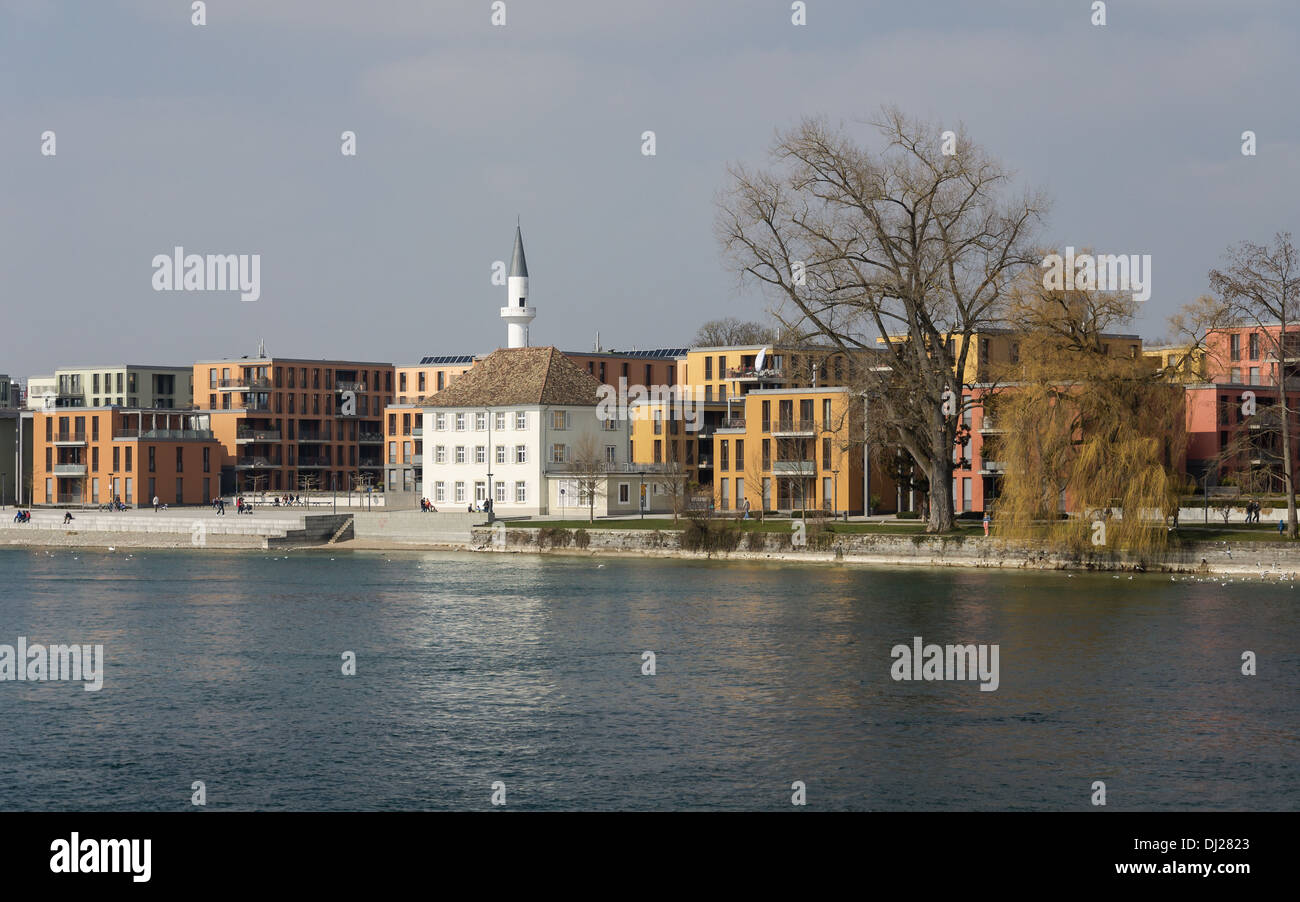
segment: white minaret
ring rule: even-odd
[[[527,305],[528,287],[528,274],[522,241],[521,229],[517,226],[511,265],[507,282],[507,306],[501,308],[500,317],[508,322],[508,348],[520,348],[529,346],[529,324],[536,316],[536,309]]]

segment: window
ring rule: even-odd
[[[99,469],[99,447],[92,447],[92,461],[91,468],[92,472],[97,472]]]
[[[612,445],[605,445],[605,459],[606,463],[616,463],[616,446]]]
[[[552,412],[552,428],[558,431],[562,431],[568,429],[568,412],[563,410],[557,410]]]
[[[156,471],[156,447],[151,445],[148,449],[148,472],[152,473]]]
[[[128,446],[125,451],[125,470],[128,472],[132,471],[133,467],[133,451],[132,447]]]
[[[1230,342],[1230,357],[1231,361],[1239,361],[1241,358],[1240,335],[1235,333],[1229,336]]]
[[[729,462],[729,450],[730,442],[724,439],[720,443],[719,469],[724,471],[730,469]],[[658,462],[658,456],[656,453],[656,462]]]
[[[1260,385],[1260,367],[1249,367],[1249,384],[1254,385]]]
[[[440,431],[446,429],[446,414],[441,412],[434,415],[434,429]]]
[[[569,457],[567,444],[557,443],[552,445],[551,463],[563,463],[568,461]]]
[[[523,411],[520,411],[515,413],[515,428],[518,430],[523,430],[527,429],[527,412]]]
[[[183,448],[179,446],[175,449],[176,453],[176,472],[179,473],[183,472]]]
[[[435,502],[442,503],[446,501],[446,489],[444,481],[435,481]]]
[[[436,375],[436,379],[437,391],[442,391],[445,386],[445,379],[444,372],[438,371]]]
[[[399,374],[399,392],[405,392],[407,389],[407,374],[404,372]]]
[[[494,415],[494,430],[503,431],[506,429],[506,416],[505,412],[496,412]]]
[[[505,481],[496,481],[494,487],[494,500],[498,503],[505,503],[507,500],[507,487]]]
[[[1249,356],[1251,360],[1255,360],[1259,359],[1260,353],[1259,333],[1251,333],[1249,337]]]
[[[823,400],[823,428],[828,430],[831,429],[832,416],[831,412],[832,404],[831,400],[828,398]]]
[[[730,482],[728,478],[724,477],[720,480],[721,491],[720,489],[720,509],[725,511],[730,509],[729,498],[729,488]]]
[[[762,439],[762,470],[771,470],[771,439]]]
[[[627,483],[620,483],[618,487],[618,504],[626,505],[630,503],[630,485]]]
[[[484,431],[487,427],[487,414],[484,412],[479,412],[475,414],[475,431]]]
[[[497,445],[495,448],[495,462],[498,464],[504,464],[507,462],[506,455],[506,446],[502,445]]]
[[[455,429],[458,431],[464,431],[466,427],[466,417],[465,413],[455,413]]]
[[[824,437],[822,443],[823,461],[822,465],[823,469],[830,469],[832,465],[831,461],[832,453],[832,443],[830,437]]]
[[[466,463],[466,446],[455,446],[455,463],[460,464]]]
[[[458,503],[462,503],[466,501],[465,490],[465,482],[461,481],[455,481],[455,501]]]
[[[487,489],[485,481],[475,481],[474,486],[474,499],[476,503],[481,503],[487,500]]]
[[[739,470],[743,470],[745,466],[744,457],[744,439],[736,439],[735,457],[736,469]]]
[[[515,484],[515,503],[526,503],[527,498],[526,483],[522,481],[517,481]]]
[[[1241,383],[1241,372],[1240,368],[1234,367],[1230,369],[1230,382],[1235,383]]]
[[[653,462],[657,464],[662,462],[662,440],[654,440],[653,445]]]
[[[822,482],[823,504],[823,508],[829,509],[834,506],[833,483],[831,477],[823,477]]]
[[[113,446],[113,471],[116,472],[120,469],[120,448],[117,446]]]
[[[475,463],[480,464],[486,463],[486,446],[479,445],[475,447]]]
[[[210,449],[206,447],[202,449],[202,468],[205,473],[211,472],[210,465]],[[205,495],[207,494],[205,490]]]
[[[712,379],[712,357],[706,356],[704,359],[705,368],[704,379],[708,380]]]
[[[391,440],[388,444],[388,463],[393,464],[397,462],[397,443]]]
[[[412,463],[412,442],[406,440],[403,444],[403,463]]]
[[[520,444],[515,446],[515,463],[520,464],[527,463],[527,445]]]

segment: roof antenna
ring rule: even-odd
[[[258,352],[259,358],[265,358],[266,356],[265,346],[264,339],[259,339]]]

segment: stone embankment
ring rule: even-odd
[[[681,532],[649,530],[581,530],[475,527],[471,549],[478,551],[537,553],[604,554],[712,559],[756,560],[1019,569],[1190,573],[1300,574],[1300,546],[1272,542],[1196,543],[1153,555],[1139,556],[1110,552],[1080,554],[1040,549],[980,536],[871,535],[863,534],[824,536],[804,547],[794,546],[790,534],[753,532],[744,535],[735,551],[694,551],[681,548]]]

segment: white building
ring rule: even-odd
[[[597,418],[599,382],[552,347],[498,349],[433,398],[423,412],[423,474],[425,495],[441,510],[464,510],[491,497],[495,514],[505,517],[572,513],[576,518],[587,513],[586,489],[594,488],[596,514],[627,513],[638,510],[637,467],[630,463],[630,421]]]

